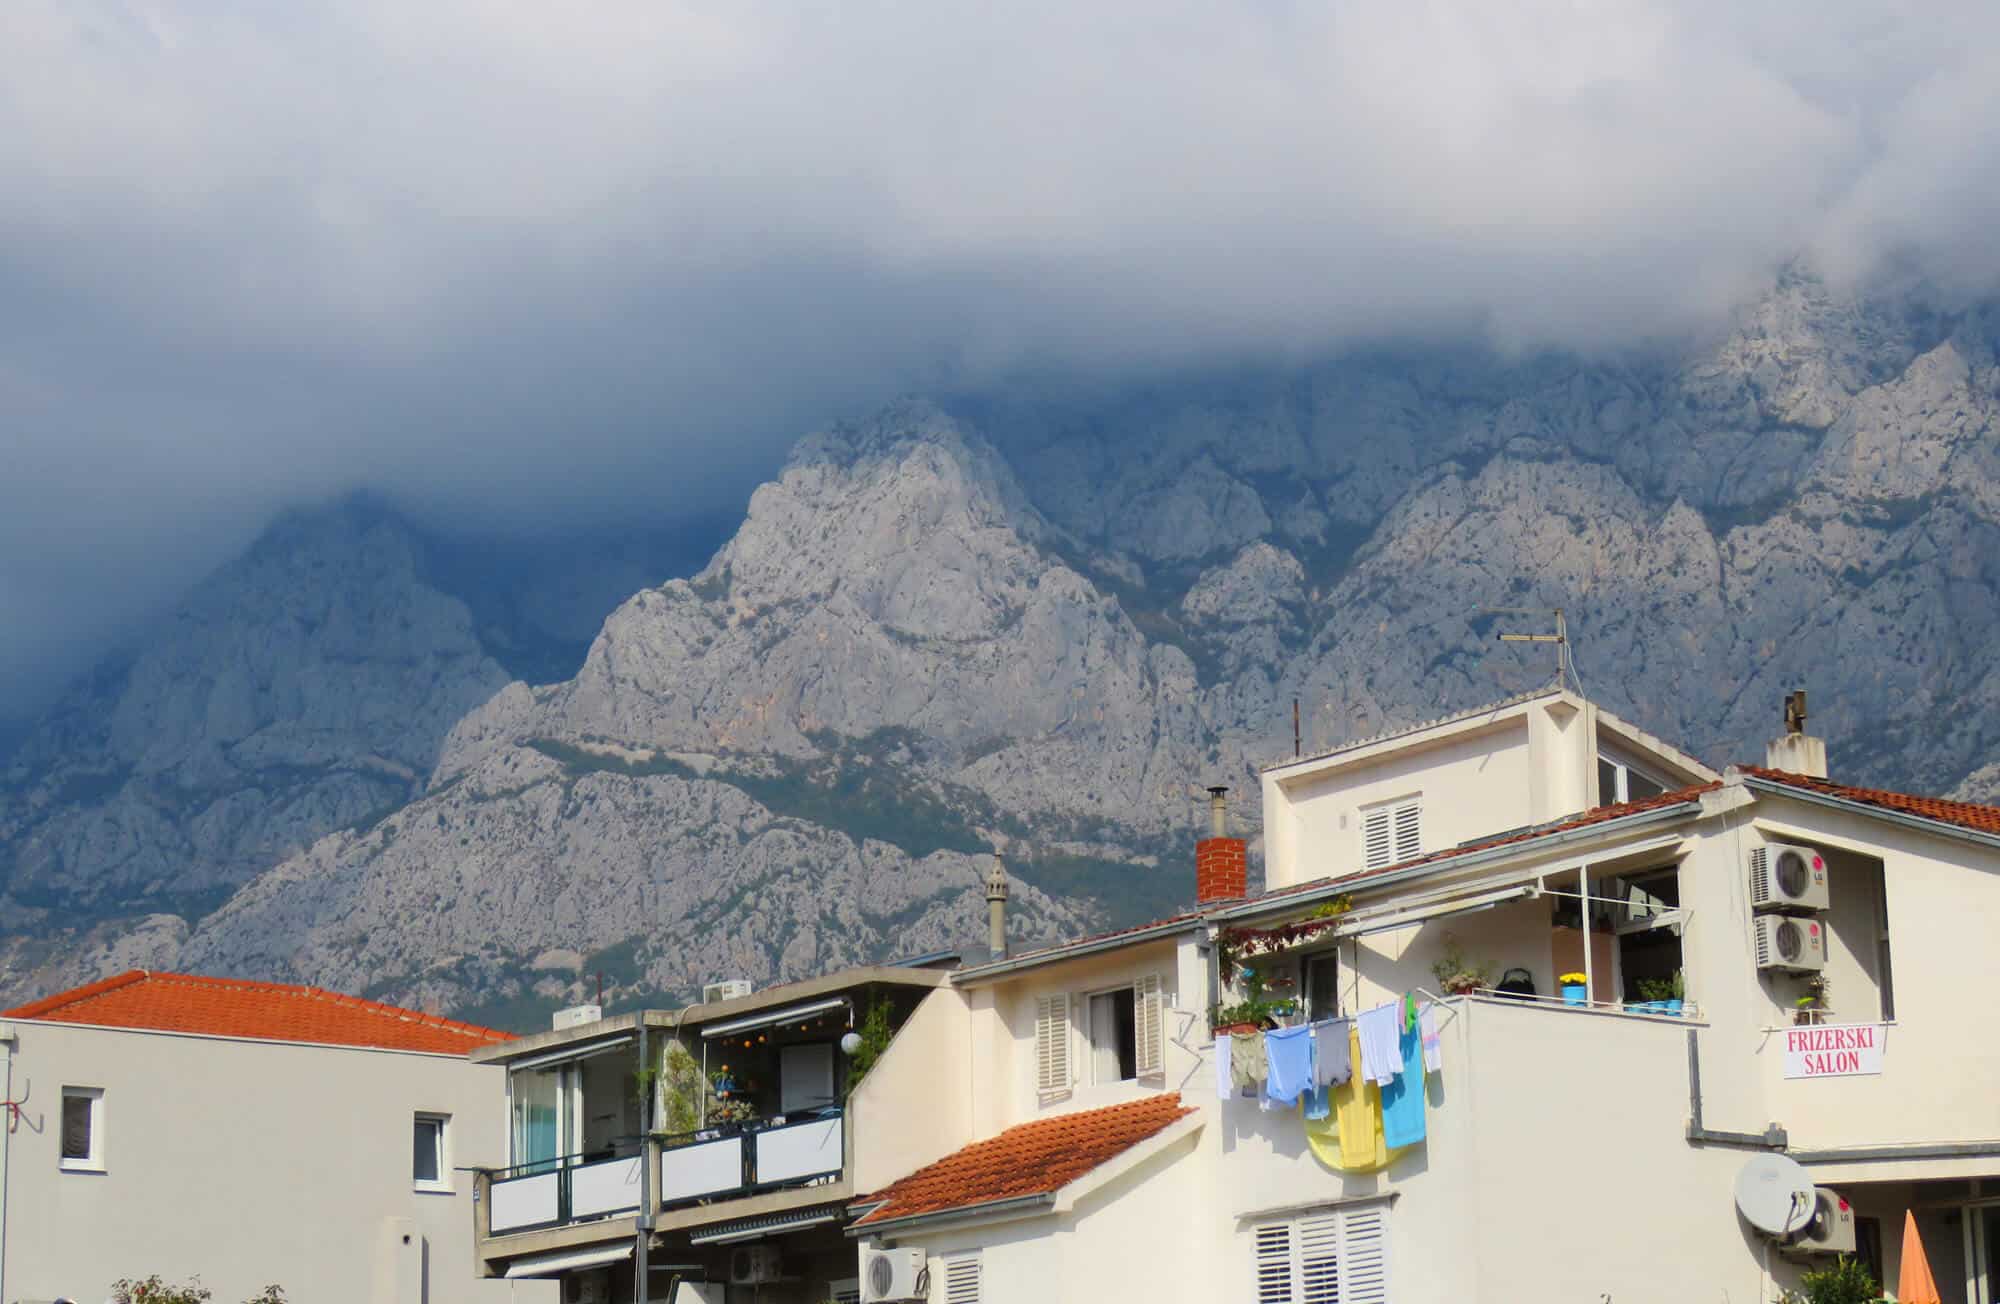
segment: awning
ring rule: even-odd
[[[508,1072],[530,1070],[555,1064],[576,1062],[620,1049],[636,1040],[635,1033],[626,1033],[605,1039],[573,1044],[541,1054],[506,1062]]]
[[[834,1221],[841,1216],[842,1205],[832,1205],[785,1212],[757,1218],[744,1219],[722,1224],[689,1237],[690,1245],[721,1244],[760,1238],[765,1236]]]
[[[846,997],[835,997],[801,1005],[766,1012],[704,1027],[700,1034],[705,1038],[709,1038],[801,1021],[832,1010],[850,1006],[850,999]]]
[[[554,1276],[568,1270],[600,1266],[629,1259],[633,1253],[634,1243],[628,1240],[619,1244],[521,1257],[511,1262],[504,1275],[510,1279]]]

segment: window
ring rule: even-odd
[[[1608,758],[1601,754],[1598,761],[1599,805],[1606,805],[1638,800],[1663,794],[1667,790],[1664,784],[1635,769],[1625,762]]]
[[[1309,1020],[1316,1021],[1336,1016],[1339,1012],[1338,989],[1339,972],[1337,951],[1329,950],[1305,956],[1303,989],[1306,1005],[1306,1015]]]
[[[100,1172],[104,1171],[104,1094],[101,1088],[64,1086],[62,1090],[61,1143],[59,1165],[62,1170]]]
[[[1366,869],[1377,869],[1421,855],[1421,794],[1364,809],[1362,816],[1363,862]]]
[[[948,1258],[944,1264],[944,1304],[981,1304],[981,1260],[978,1253]]]
[[[1128,985],[1072,999],[1066,992],[1037,997],[1035,1030],[1037,1090],[1043,1104],[1067,1096],[1077,1078],[1095,1084],[1164,1078],[1164,996],[1159,975],[1147,975]],[[1073,1073],[1070,1058],[1072,1007],[1088,1053],[1080,1072]]]
[[[1069,1060],[1069,1007],[1067,993],[1037,997],[1035,1031],[1038,1093],[1045,1102],[1068,1095],[1071,1087]]]
[[[413,1161],[412,1178],[414,1186],[421,1190],[450,1190],[447,1144],[448,1115],[419,1113],[414,1117],[413,1134]]]
[[[1314,1211],[1283,1220],[1261,1223],[1254,1228],[1255,1304],[1387,1304],[1389,1293],[1387,1232],[1388,1204],[1378,1202]]]
[[[1133,988],[1127,987],[1089,996],[1088,1003],[1092,1081],[1099,1084],[1131,1080],[1137,1077],[1135,992]]]

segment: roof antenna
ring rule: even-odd
[[[1554,614],[1555,633],[1528,633],[1502,632],[1496,635],[1497,641],[1515,643],[1546,643],[1556,645],[1557,663],[1556,685],[1566,689],[1573,688],[1579,697],[1583,695],[1580,680],[1576,678],[1568,643],[1564,610],[1559,607],[1551,609],[1522,607],[1507,607],[1488,606],[1479,609],[1482,613],[1527,614]]]

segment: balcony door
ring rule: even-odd
[[[512,1164],[518,1166],[550,1164],[567,1153],[574,1123],[568,1079],[574,1072],[569,1068],[552,1068],[544,1070],[517,1071],[510,1075]]]
[[[837,1103],[834,1078],[833,1045],[827,1041],[783,1046],[780,1050],[779,1074],[780,1112],[786,1114],[830,1106]]]
[[[2000,1202],[1967,1206],[1964,1212],[1967,1283],[1965,1297],[1969,1304],[2000,1304]],[[1951,1295],[1951,1285],[1940,1280],[1940,1292],[1947,1300]]]

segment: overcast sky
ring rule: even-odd
[[[1706,324],[1800,253],[1843,279],[1914,261],[1951,287],[1985,293],[2000,268],[2000,5],[1791,3],[1293,0],[1191,4],[1168,0],[731,0],[500,4],[455,0],[5,1],[0,16],[0,677],[24,701],[137,609],[230,555],[279,506],[369,486],[465,519],[556,522],[682,512],[738,502],[799,432],[901,390],[969,383],[1025,365],[1144,371],[1236,358],[1302,359],[1361,340],[1475,332],[1504,348],[1623,347]]]

